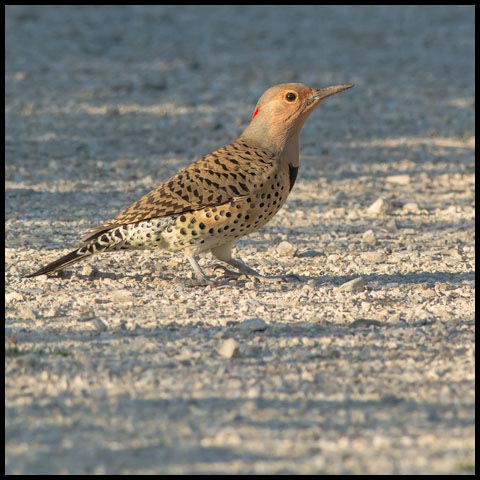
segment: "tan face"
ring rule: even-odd
[[[265,118],[268,116],[271,120],[277,120],[289,118],[299,115],[306,107],[307,103],[307,99],[313,95],[314,91],[302,84],[294,83],[289,84],[283,84],[275,86],[266,91],[259,100],[255,108],[252,119],[258,116]]]
[[[274,86],[265,92],[259,100],[252,116],[252,120],[257,118],[261,121],[267,121],[272,124],[279,124],[301,127],[308,116],[311,112],[321,101],[329,96],[342,91],[351,87],[353,85],[340,85],[318,89],[311,88],[299,83],[288,83]]]

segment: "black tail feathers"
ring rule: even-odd
[[[26,278],[29,278],[59,271],[70,265],[74,264],[93,254],[88,251],[81,251],[85,249],[81,249],[79,250],[75,250],[55,261],[50,263],[44,267],[35,272],[31,274],[25,275]]]

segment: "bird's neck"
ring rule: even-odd
[[[273,152],[281,163],[285,163],[294,167],[298,167],[299,163],[299,132],[295,131],[279,131],[268,127],[268,125],[256,125],[253,121],[242,133],[239,139],[263,149]]]

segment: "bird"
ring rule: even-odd
[[[84,233],[86,237],[75,250],[26,276],[33,277],[56,272],[98,253],[125,250],[164,250],[183,253],[190,263],[199,284],[208,284],[212,281],[205,275],[197,260],[199,254],[210,251],[218,260],[236,269],[235,273],[224,266],[225,274],[256,276],[260,274],[232,255],[232,248],[236,240],[257,230],[267,223],[283,206],[296,181],[300,158],[299,137],[302,126],[315,108],[327,97],[351,88],[353,84],[340,84],[317,89],[308,87],[301,83],[282,83],[267,89],[255,105],[250,123],[236,140],[198,159],[142,197],[112,219]]]

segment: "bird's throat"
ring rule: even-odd
[[[299,162],[299,132],[295,130],[293,131],[284,130],[268,124],[252,121],[243,132],[240,138],[250,144],[256,145],[275,154],[279,161],[298,168]]]

